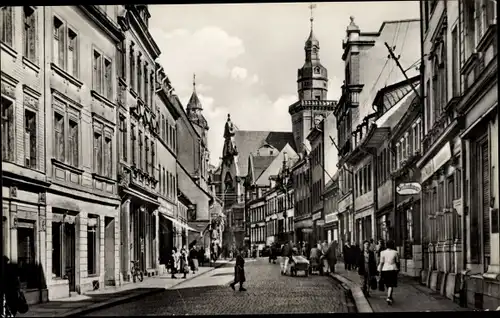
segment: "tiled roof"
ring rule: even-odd
[[[295,150],[296,149],[292,132],[283,132],[261,131],[254,131],[236,130],[234,137],[234,142],[238,149],[238,167],[240,176],[245,176],[248,171],[248,157],[251,153],[256,152],[265,142],[280,151],[288,144]]]
[[[255,180],[257,180],[265,169],[272,163],[275,157],[276,156],[258,156],[252,155],[253,162],[254,168],[253,166]]]

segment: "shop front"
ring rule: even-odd
[[[35,186],[26,184],[15,177],[4,172],[2,201],[3,217],[2,221],[3,231],[2,243],[4,253],[10,260],[12,264],[17,265],[21,287],[29,304],[33,304],[48,301],[48,292],[46,272],[46,249],[45,245],[46,239],[46,188],[43,182]]]
[[[362,246],[364,240],[369,240],[373,238],[372,229],[372,220],[373,208],[370,207],[361,211],[357,211],[355,217],[355,226],[357,235],[355,244]]]
[[[339,221],[338,214],[336,213],[332,213],[325,215],[324,224],[324,234],[325,239],[328,243],[329,244],[333,241],[339,243]]]
[[[312,218],[306,218],[308,219],[303,219],[295,222],[295,242],[297,245],[302,242],[305,242],[309,244],[310,248],[314,242],[315,243],[313,239],[313,223]]]

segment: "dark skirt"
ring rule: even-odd
[[[397,285],[398,271],[394,270],[389,270],[391,271],[382,271],[381,273],[381,277],[385,286],[388,287],[397,287]]]
[[[238,267],[240,266],[235,266],[234,279],[234,283],[242,283],[246,281],[245,273],[244,268]]]

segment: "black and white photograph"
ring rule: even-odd
[[[67,3],[47,5],[0,5],[1,169],[0,317],[43,317],[301,314],[500,311],[500,166],[497,54],[497,0],[424,0],[412,1],[247,2],[82,5]]]

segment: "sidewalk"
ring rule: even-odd
[[[417,281],[410,277],[400,276],[398,280],[398,286],[393,293],[394,302],[392,306],[387,305],[386,300],[386,292],[381,292],[377,290],[370,290],[370,297],[366,298],[361,291],[362,282],[360,277],[356,271],[346,271],[344,267],[344,263],[340,262],[336,264],[336,273],[331,275],[335,278],[351,289],[356,305],[358,312],[419,312],[442,311],[472,311],[469,309],[463,308],[453,302],[447,298],[432,291],[428,288],[419,284]]]
[[[188,274],[186,279],[181,279],[182,275],[176,275],[178,279],[171,279],[170,274],[166,274],[149,278],[145,277],[143,282],[131,283],[127,283],[123,286],[109,287],[96,291],[92,291],[84,294],[66,298],[59,299],[45,303],[31,305],[28,312],[24,314],[18,314],[17,317],[67,317],[80,315],[85,313],[126,302],[139,298],[162,292],[175,286],[195,278],[222,266],[231,261],[229,260],[218,260],[213,267],[200,267],[196,274]]]

